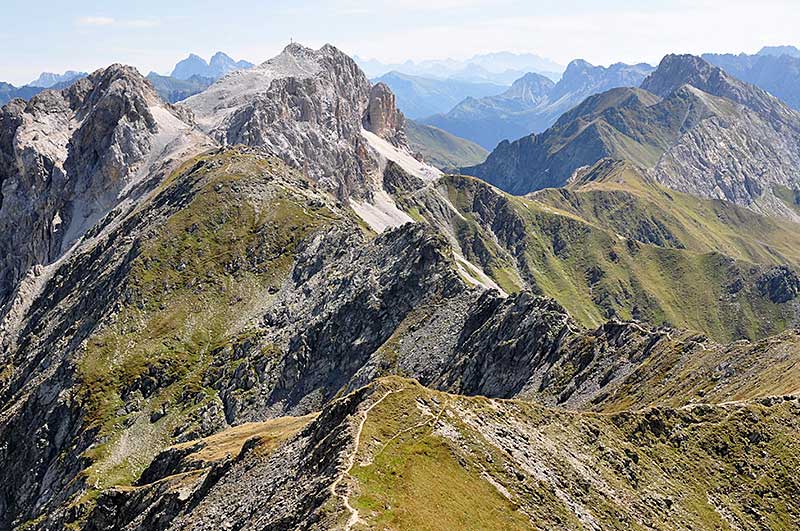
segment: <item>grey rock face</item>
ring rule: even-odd
[[[156,163],[156,158],[185,148],[198,149],[210,144],[198,134],[192,134],[188,117],[163,103],[146,80],[132,68],[116,65],[93,74],[61,92],[46,91],[26,103],[16,101],[3,108],[0,117],[0,228],[4,236],[0,242],[0,308],[7,304],[18,282],[32,266],[49,264],[62,255],[77,238],[128,195],[135,194],[148,164]]]
[[[304,172],[340,197],[363,196],[368,188],[369,176],[377,170],[377,163],[371,156],[361,132],[363,118],[378,120],[370,127],[378,127],[396,142],[402,141],[399,132],[402,122],[397,111],[389,108],[393,103],[391,92],[384,88],[375,89],[373,107],[370,104],[371,85],[354,61],[332,46],[327,45],[315,51],[292,43],[277,57],[249,70],[235,72],[211,86],[207,91],[187,99],[184,103],[193,110],[201,126],[224,145],[242,144],[263,148]]]
[[[292,282],[284,287],[277,300],[261,320],[266,333],[260,343],[249,345],[240,352],[255,370],[256,382],[237,381],[224,372],[214,386],[219,387],[228,418],[254,420],[269,410],[271,416],[303,414],[316,410],[344,386],[352,386],[351,381],[380,347],[387,341],[410,312],[434,298],[453,295],[466,289],[455,272],[447,242],[433,230],[424,226],[410,224],[386,232],[370,243],[351,230],[338,230],[318,236],[308,243],[299,255],[292,273]],[[264,344],[278,346],[285,353],[277,364],[268,367],[258,360]]]
[[[771,269],[762,274],[757,281],[757,285],[760,291],[774,302],[778,303],[782,303],[790,301],[796,298],[800,293],[800,279],[796,272],[785,266],[780,266]]]
[[[364,117],[364,128],[396,145],[405,145],[404,130],[405,121],[403,115],[397,109],[396,98],[388,86],[383,83],[374,84],[370,91],[368,107]]]

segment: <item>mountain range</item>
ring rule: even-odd
[[[62,74],[59,74],[47,72],[42,73],[37,79],[29,83],[28,86],[47,88],[60,87],[64,87],[69,83],[89,75],[85,72],[80,72],[68,70]]]
[[[501,143],[483,164],[463,170],[513,193],[523,194],[544,188],[562,186],[569,182],[579,170],[607,157],[632,161],[646,170],[653,179],[675,189],[703,197],[723,199],[761,211],[795,217],[794,206],[781,199],[784,189],[796,190],[800,184],[796,171],[800,149],[800,114],[763,90],[740,81],[697,57],[669,55],[663,60],[656,71],[643,81],[641,88],[617,88],[591,97],[564,115],[549,129],[543,133]]]
[[[562,87],[565,97],[594,90],[544,132],[501,144],[467,176],[434,168],[469,155],[469,143],[405,117],[389,84],[371,81],[356,62],[331,44],[313,50],[293,42],[272,60],[230,72],[175,105],[133,67],[114,64],[63,88],[12,101],[0,109],[0,529],[175,530],[248,529],[651,529],[658,530],[793,529],[800,511],[800,274],[799,114],[774,96],[694,56],[668,55],[634,87],[600,88],[608,73],[578,62]],[[558,85],[533,75],[511,88],[510,100],[551,102]],[[618,76],[640,76],[639,67],[619,67]]]
[[[434,114],[447,112],[464,99],[470,97],[481,97],[499,94],[506,90],[507,86],[485,83],[479,83],[448,79],[425,78],[392,71],[372,80],[378,82],[384,83],[391,88],[397,99],[399,109],[409,118],[414,119],[426,118]]]
[[[35,80],[30,84],[19,87],[0,81],[0,105],[4,105],[13,99],[18,98],[27,100],[46,89],[60,90],[68,87],[77,80],[87,76],[87,74],[82,72],[68,71],[63,74],[43,73]]]
[[[511,88],[499,95],[480,98],[467,98],[446,113],[426,118],[424,122],[475,142],[487,149],[492,149],[502,140],[518,138],[534,132],[540,132],[552,125],[559,116],[591,95],[616,87],[638,85],[652,70],[651,66],[644,64],[635,65],[615,64],[608,67],[594,66],[585,61],[575,60],[570,63],[557,84],[542,75],[530,73],[515,81]]]
[[[166,76],[151,72],[147,77],[153,84],[161,98],[170,103],[174,103],[204,90],[216,80],[228,73],[236,70],[250,68],[253,64],[243,60],[235,61],[222,52],[217,52],[208,62],[194,54],[176,64],[171,75]],[[18,98],[27,100],[46,89],[60,90],[68,87],[76,81],[87,76],[86,72],[67,71],[63,74],[57,74],[46,72],[42,73],[36,80],[22,87],[17,87],[0,81],[0,105],[4,105],[13,99]]]
[[[705,54],[701,57],[708,62],[721,68],[733,77],[755,85],[769,92],[783,101],[796,110],[800,110],[800,50],[793,47],[766,48],[755,55],[739,54]]]
[[[147,77],[161,98],[167,102],[174,103],[181,101],[206,89],[215,81],[213,78],[194,75],[186,79],[180,79],[170,76],[163,76],[151,71]]]
[[[187,80],[195,76],[202,78],[208,78],[216,80],[233,71],[250,68],[255,65],[247,61],[243,60],[236,61],[222,52],[216,52],[208,62],[196,54],[190,54],[187,58],[182,60],[176,64],[170,76],[179,80]]]
[[[371,77],[379,77],[393,71],[412,76],[440,79],[447,79],[477,83],[489,83],[503,85],[508,85],[526,73],[537,72],[557,81],[564,67],[551,60],[529,53],[496,52],[485,54],[479,54],[465,60],[447,59],[439,60],[407,61],[403,63],[387,63],[354,57],[359,66]]]

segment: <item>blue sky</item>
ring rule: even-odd
[[[656,62],[667,52],[753,52],[767,44],[800,44],[800,11],[795,0],[670,0],[555,0],[329,0],[295,1],[195,0],[142,0],[118,2],[43,0],[33,1],[1,0],[2,31],[0,37],[0,79],[22,85],[36,77],[40,71],[91,70],[116,62],[131,64],[143,71],[167,72],[175,62],[192,51],[206,57],[218,50],[258,63],[276,54],[291,39],[313,47],[329,42],[352,54],[389,61],[452,57],[464,58],[478,53],[503,50],[532,52],[565,63],[578,56],[596,64],[645,61]]]

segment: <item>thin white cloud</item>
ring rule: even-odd
[[[78,19],[77,23],[82,26],[90,26],[101,27],[108,26],[123,27],[141,29],[157,27],[161,23],[159,19],[155,18],[131,19],[116,19],[111,17],[99,16],[86,16]]]
[[[110,17],[96,16],[86,16],[78,19],[78,24],[85,26],[109,26],[115,24],[115,19]]]
[[[618,61],[633,62],[644,61],[657,62],[667,53],[744,52],[753,53],[766,44],[797,44],[797,29],[800,19],[797,0],[766,0],[758,9],[746,0],[727,0],[722,7],[720,0],[674,0],[674,3],[655,6],[634,3],[613,9],[601,8],[546,10],[534,13],[528,8],[514,11],[488,10],[485,17],[470,16],[454,20],[444,20],[440,17],[419,18],[422,22],[416,26],[376,27],[341,37],[336,42],[339,46],[363,57],[375,57],[387,62],[449,57],[466,58],[477,53],[500,50],[535,53],[565,64],[573,58],[584,58],[596,64],[607,64]],[[454,5],[458,0],[438,0],[439,5]],[[399,0],[416,6],[419,0]],[[481,0],[464,3],[478,5]]]

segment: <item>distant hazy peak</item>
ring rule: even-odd
[[[581,59],[575,59],[569,63],[564,72],[564,77],[568,77],[571,75],[581,75],[587,71],[608,72],[618,71],[628,69],[652,69],[653,67],[647,63],[630,64],[618,62],[606,67],[592,64],[585,60]]]
[[[552,90],[555,84],[552,80],[540,74],[534,73],[528,73],[516,80],[508,90],[502,96],[523,100],[526,101],[535,102],[547,97],[548,93]]]
[[[49,88],[61,83],[69,82],[81,77],[85,77],[88,73],[69,70],[61,74],[48,72],[44,72],[35,80],[27,85],[36,87]]]
[[[211,63],[222,61],[234,61],[232,58],[225,53],[220,51],[218,51],[211,57],[210,62]]]
[[[756,55],[765,56],[781,56],[786,55],[797,58],[800,58],[800,49],[794,46],[788,45],[782,46],[766,46],[761,49]]]
[[[585,60],[581,59],[574,59],[568,64],[565,70],[565,74],[570,71],[578,71],[591,68],[594,68],[594,65]]]
[[[171,76],[180,80],[187,80],[195,76],[214,79],[218,79],[230,72],[236,70],[250,68],[254,65],[247,61],[236,61],[226,54],[218,50],[211,58],[208,62],[203,58],[196,54],[192,53],[185,59],[176,64]]]

